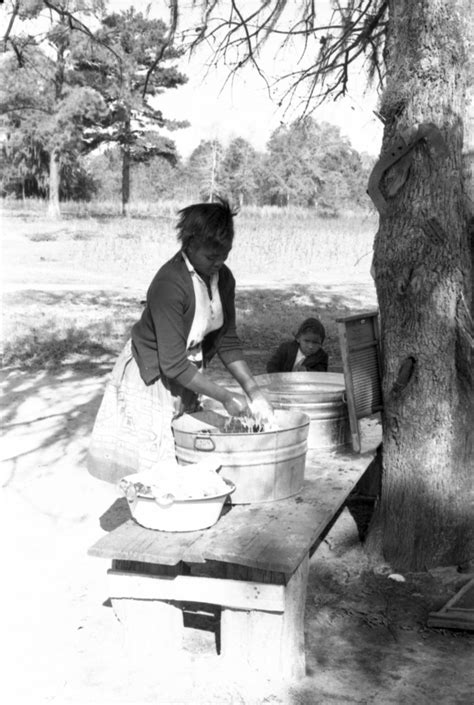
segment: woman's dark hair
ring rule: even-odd
[[[233,218],[234,214],[227,200],[220,198],[218,202],[208,203],[199,203],[185,207],[178,212],[179,218],[177,225],[178,239],[181,243],[182,249],[185,250],[192,240],[197,241],[198,245],[221,247],[227,247],[232,245],[234,234]]]
[[[321,338],[321,343],[324,342],[325,336],[325,329],[322,323],[318,319],[314,318],[306,318],[302,323],[295,334],[295,338],[297,338],[301,335],[307,332],[313,332]]]

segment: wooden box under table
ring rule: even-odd
[[[207,605],[216,617],[216,640],[220,659],[240,671],[249,670],[268,678],[290,679],[303,677],[305,673],[304,617],[309,557],[339,515],[349,494],[363,475],[375,455],[375,445],[362,454],[309,452],[307,459],[304,487],[299,494],[291,498],[274,502],[233,506],[208,530],[185,533],[169,533],[146,529],[127,518],[90,548],[89,555],[110,559],[113,564],[108,572],[109,594],[116,614],[135,636],[139,635],[156,649],[177,650],[181,649],[184,627],[183,610],[191,604]]]

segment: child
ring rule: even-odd
[[[307,318],[300,326],[295,335],[295,340],[281,343],[269,360],[266,367],[268,373],[279,372],[304,371],[327,371],[328,365],[328,355],[322,347],[325,337],[325,328],[317,318]]]

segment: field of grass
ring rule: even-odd
[[[34,369],[42,368],[55,369],[64,364],[87,366],[113,358],[127,337],[131,326],[140,314],[147,286],[159,266],[177,250],[175,226],[178,203],[135,204],[128,218],[117,217],[117,204],[66,204],[63,208],[63,218],[57,222],[47,218],[43,202],[30,202],[26,204],[4,203],[2,211],[4,303],[4,366]],[[370,214],[348,214],[336,219],[318,219],[311,211],[268,208],[241,210],[235,221],[236,235],[234,247],[228,262],[237,280],[237,310],[239,333],[246,349],[251,353],[255,372],[263,372],[268,353],[281,339],[290,337],[300,321],[310,315],[320,316],[327,329],[327,345],[333,370],[340,368],[335,318],[375,306],[375,297],[369,272],[376,217]]]

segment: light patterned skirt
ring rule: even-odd
[[[175,448],[171,424],[173,419],[182,412],[182,401],[179,396],[175,396],[166,388],[161,379],[148,386],[143,381],[131,351],[131,341],[128,341],[117,360],[106,385],[104,395],[94,425],[87,457],[87,468],[94,477],[115,484],[126,475],[156,468],[159,461],[175,458]]]

